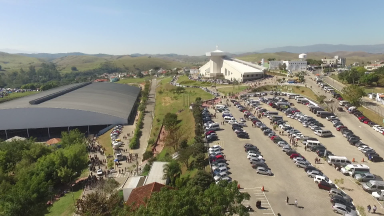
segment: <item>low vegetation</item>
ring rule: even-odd
[[[61,148],[48,147],[40,143],[36,143],[33,139],[23,141],[19,140],[10,142],[0,142],[0,209],[1,215],[9,216],[26,215],[40,215],[47,210],[47,201],[64,189],[68,190],[71,182],[75,180],[88,165],[88,159],[84,135],[77,130],[73,130],[68,133],[62,133]]]
[[[23,97],[34,94],[39,93],[35,91],[29,91],[27,92],[19,92],[11,93],[6,96],[5,96],[2,98],[0,98],[0,103],[1,103],[15,99]]]
[[[245,90],[249,87],[247,86],[234,85],[230,86],[230,85],[226,87],[221,87],[217,88],[217,92],[218,91],[226,95],[231,94],[236,94]]]

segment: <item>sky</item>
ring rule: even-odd
[[[38,52],[53,53],[80,52],[92,54],[101,53],[120,55],[137,53],[156,54],[173,53],[191,55],[203,55],[208,51],[216,50],[216,44],[220,50],[231,52],[252,52],[267,48],[286,46],[301,46],[317,44],[344,44],[353,45],[384,44],[384,29],[382,25],[382,10],[384,6],[384,0],[370,0],[365,2],[360,0],[325,0],[321,1],[303,0],[277,0],[273,1],[245,0],[192,0],[80,0],[0,0],[0,50],[8,52],[19,52],[34,53]]]

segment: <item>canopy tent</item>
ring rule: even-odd
[[[61,139],[59,138],[53,138],[49,140],[45,143],[48,145],[51,145],[56,144],[61,142]]]

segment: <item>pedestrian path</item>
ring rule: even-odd
[[[271,205],[270,204],[268,199],[264,191],[262,191],[262,187],[254,187],[252,188],[243,188],[239,190],[242,192],[248,192],[251,196],[251,198],[252,199],[243,201],[243,205],[247,206],[247,205],[251,206],[254,210],[254,212],[250,212],[250,215],[256,215],[256,213],[261,213],[264,215],[276,215]],[[255,202],[258,201],[261,201],[261,207],[263,208],[258,209],[255,204],[257,203]],[[253,199],[257,200],[255,201],[251,201],[251,200],[255,200]]]

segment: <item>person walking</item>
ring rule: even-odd
[[[289,197],[287,195],[286,202],[287,206],[289,203]]]
[[[369,205],[368,204],[367,209],[367,210],[369,214],[371,210],[371,206]]]
[[[298,202],[296,198],[295,201],[295,206],[298,207]]]
[[[372,211],[372,213],[376,213],[377,208],[376,205],[374,205]]]

